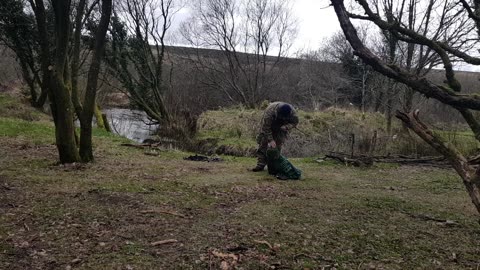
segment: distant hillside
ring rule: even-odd
[[[224,52],[220,50],[216,49],[201,48],[197,48],[182,46],[166,46],[166,52],[174,57],[189,58],[193,56],[207,57],[211,57],[220,58],[224,56]],[[456,70],[456,74],[461,82],[465,82],[465,81],[473,78],[480,79],[480,72]],[[299,64],[306,61],[310,62],[314,61],[296,57],[281,57],[279,61],[288,61],[289,64]],[[428,76],[436,80],[441,80],[444,75],[443,69],[432,69]],[[319,65],[340,65],[340,63],[319,61],[315,61],[319,63]],[[239,56],[247,57],[245,56],[253,57],[256,55],[246,53],[237,52]],[[277,56],[267,56],[267,61],[273,62],[277,60]],[[468,87],[467,89],[469,90],[472,88]]]

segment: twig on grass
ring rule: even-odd
[[[166,239],[168,240],[164,240],[153,242],[152,241],[151,246],[157,246],[167,244],[173,243],[177,243],[179,241],[175,239]]]
[[[253,242],[260,244],[264,244],[268,246],[269,248],[273,250],[274,248],[270,243],[264,240],[253,240]]]
[[[156,214],[154,213],[161,214],[167,214],[184,218],[186,218],[188,217],[182,214],[165,210],[157,209],[152,209],[150,210],[144,210],[139,212],[142,214]]]

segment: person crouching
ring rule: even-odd
[[[277,148],[280,153],[281,148],[287,137],[289,130],[290,130],[296,127],[299,121],[295,110],[292,105],[282,102],[274,102],[269,104],[264,113],[261,123],[260,132],[257,137],[258,148],[256,152],[257,160],[257,165],[251,170],[255,172],[263,171],[267,163],[267,148]]]

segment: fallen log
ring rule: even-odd
[[[209,162],[221,162],[224,160],[219,157],[211,157],[194,154],[196,155],[192,156],[184,157],[184,160],[194,161]]]
[[[371,157],[365,156],[351,157],[353,156],[341,153],[336,153],[332,152],[328,154],[326,154],[324,159],[332,159],[340,162],[346,165],[352,165],[356,167],[368,167],[372,165],[373,165],[373,160]]]
[[[410,164],[435,164],[439,165],[444,163],[447,164],[447,163],[444,157],[432,157],[430,158],[415,158],[417,159],[409,158],[375,158],[373,159],[377,162],[384,163],[391,163]]]
[[[133,147],[141,149],[148,148],[159,147],[159,143],[155,143],[149,144],[151,143],[138,144],[126,143],[122,143],[121,146]]]

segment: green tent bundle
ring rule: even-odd
[[[274,175],[279,179],[284,180],[297,180],[301,178],[301,171],[292,165],[292,163],[288,161],[288,159],[281,155],[279,150],[275,148],[271,148],[267,150],[267,165],[269,174]]]

